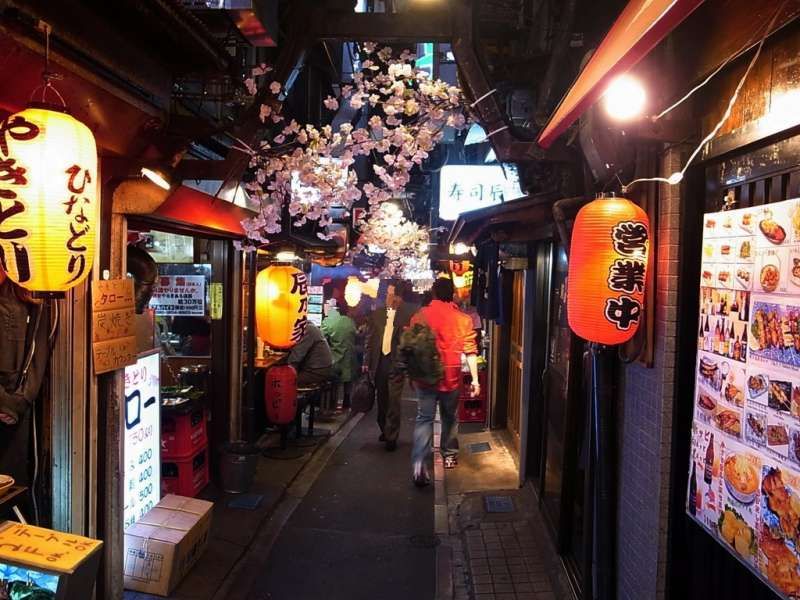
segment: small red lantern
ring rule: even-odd
[[[267,372],[265,378],[265,395],[266,413],[270,422],[277,425],[283,425],[291,423],[295,417],[297,406],[297,377],[295,369],[290,365],[272,366]]]
[[[575,334],[591,342],[609,345],[626,343],[636,333],[643,312],[649,248],[649,220],[647,214],[638,206],[625,198],[609,197],[595,200],[582,208],[577,215],[573,228],[569,259],[567,305],[568,323]]]

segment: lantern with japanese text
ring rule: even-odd
[[[609,345],[625,343],[635,334],[643,314],[644,296],[648,263],[649,239],[649,218],[639,206],[624,198],[608,197],[598,199],[585,206],[579,211],[574,224],[569,258],[567,304],[567,315],[570,328],[580,337],[592,342]]]
[[[86,126],[65,112],[55,109],[33,106],[8,117],[0,123],[0,262],[11,280],[23,287],[34,292],[63,292],[79,284],[88,276],[93,264],[99,213],[97,194],[97,151],[93,134]]]
[[[294,420],[297,408],[297,375],[295,369],[288,365],[278,365],[268,369],[265,378],[265,407],[267,416],[270,422],[277,425],[289,424]]]
[[[308,289],[307,275],[293,266],[277,264],[268,267],[259,273],[256,280],[256,315],[258,336],[270,347],[280,350],[288,350],[303,338],[307,321]]]

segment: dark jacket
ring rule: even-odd
[[[49,357],[48,337],[50,326],[49,315],[44,306],[24,303],[17,298],[12,284],[7,281],[0,285],[0,411],[18,420],[16,425],[6,425],[0,422],[0,473],[9,474],[22,484],[27,483],[27,472],[30,417],[30,406],[38,396],[46,370]],[[32,361],[23,384],[19,386],[21,372],[27,357],[27,352],[34,337],[34,327],[37,313],[44,310],[35,337],[36,345]]]
[[[368,330],[365,347],[365,362],[369,369],[370,374],[374,377],[377,371],[381,355],[383,339],[386,324],[387,314],[386,306],[373,311],[368,320]],[[397,350],[402,332],[409,324],[413,315],[419,310],[419,306],[403,301],[395,313],[394,326],[391,343],[392,355],[392,361],[396,363],[397,355]]]

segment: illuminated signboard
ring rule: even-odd
[[[125,368],[125,387],[124,478],[124,523],[126,528],[134,523],[160,501],[160,356],[157,351],[145,356],[140,356],[136,364]]]
[[[515,168],[511,166],[491,165],[445,165],[440,172],[439,215],[442,220],[456,220],[461,213],[491,206],[519,198],[524,196],[520,188]]]

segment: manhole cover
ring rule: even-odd
[[[412,547],[423,548],[433,548],[439,545],[440,541],[439,537],[436,535],[416,535],[410,537],[409,540]]]
[[[516,511],[511,496],[485,496],[484,498],[486,510],[487,513],[508,513]]]
[[[487,452],[491,450],[490,443],[486,442],[481,442],[477,443],[469,444],[470,452],[473,453],[478,453]]]

